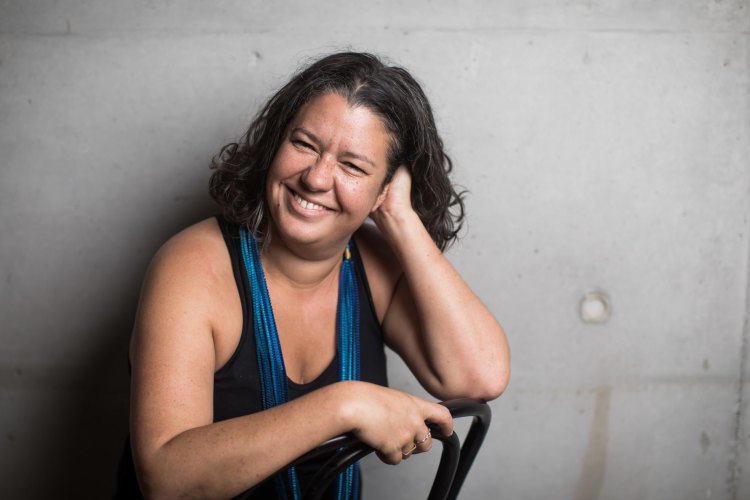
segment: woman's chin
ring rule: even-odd
[[[272,239],[277,239],[277,243],[282,243],[290,249],[294,248],[298,251],[304,249],[315,254],[327,254],[331,251],[340,251],[349,239],[356,228],[349,232],[343,231],[340,224],[303,223],[297,220],[285,222],[282,217],[282,225],[274,227]]]

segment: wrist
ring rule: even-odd
[[[381,205],[377,212],[380,214],[386,219],[393,222],[401,222],[406,221],[410,218],[417,215],[411,203],[407,202],[386,204]]]
[[[358,415],[360,414],[359,405],[360,398],[357,394],[357,389],[361,382],[355,381],[342,381],[330,386],[336,391],[335,402],[335,408],[334,412],[338,420],[341,427],[347,432],[353,432],[357,429]]]
[[[396,211],[379,211],[377,218],[373,218],[381,232],[389,241],[392,246],[397,245],[406,238],[419,233],[420,230],[425,232],[423,223],[416,212],[411,206],[407,209]]]

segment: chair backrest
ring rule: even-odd
[[[491,420],[491,409],[485,402],[469,399],[459,399],[442,402],[450,411],[454,418],[474,417],[462,447],[455,432],[450,436],[442,436],[436,428],[430,426],[433,438],[441,441],[443,447],[440,462],[427,500],[455,500],[461,488],[488,431]],[[304,455],[290,465],[296,465],[319,457],[326,454],[334,453],[318,471],[304,495],[305,500],[319,500],[331,482],[336,478],[338,474],[351,464],[363,458],[374,450],[351,435],[347,434],[332,439]]]

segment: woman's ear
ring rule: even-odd
[[[378,210],[387,197],[388,192],[391,184],[389,183],[385,185],[382,189],[380,194],[379,194],[373,207],[371,210],[371,214]]]

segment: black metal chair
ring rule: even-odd
[[[491,421],[491,409],[485,402],[468,399],[459,399],[440,403],[448,408],[454,418],[474,417],[462,447],[455,432],[450,436],[442,436],[436,428],[430,426],[433,439],[441,441],[443,447],[440,462],[427,500],[452,500],[456,499],[471,466],[483,442]],[[291,465],[297,465],[333,452],[333,454],[318,471],[304,495],[304,500],[319,500],[331,482],[349,465],[375,451],[349,433],[332,439],[302,456]]]

